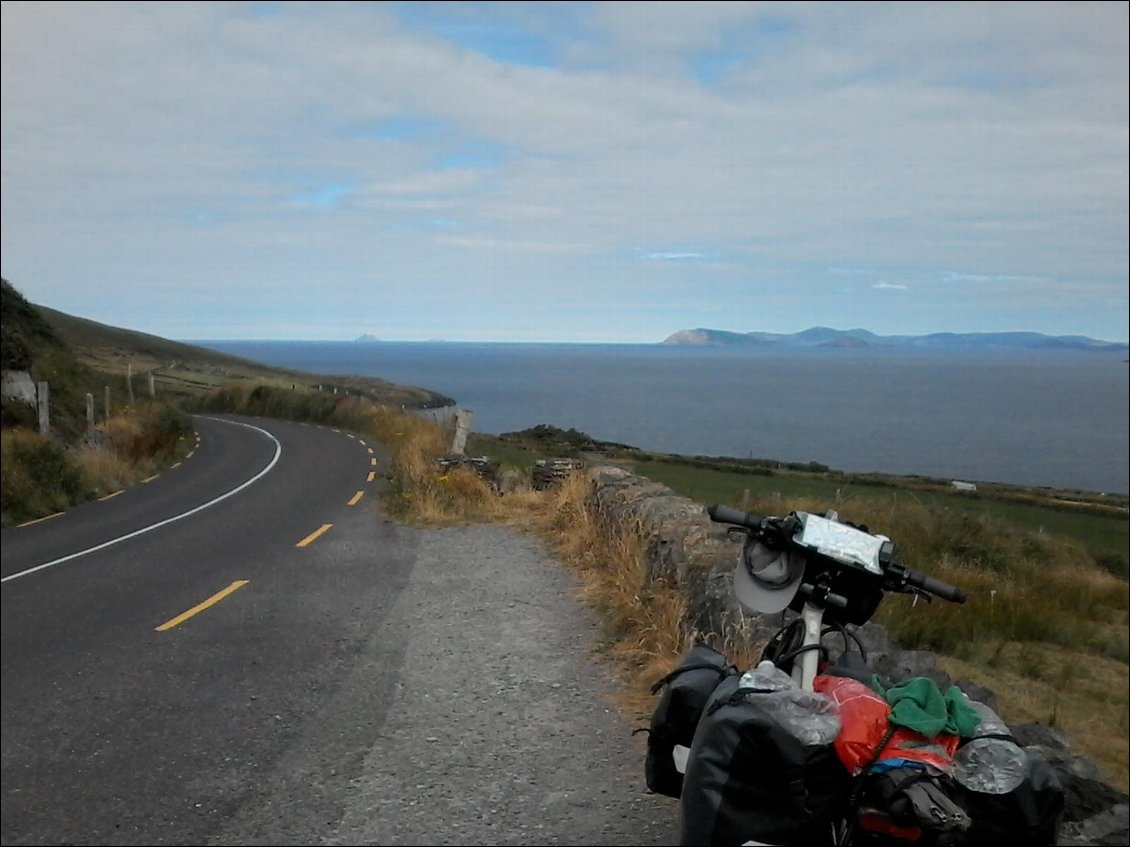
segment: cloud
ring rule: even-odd
[[[880,290],[893,290],[902,291],[909,290],[907,286],[902,284],[883,282],[878,282],[871,286],[873,289]]]
[[[663,261],[681,261],[700,260],[708,258],[705,254],[694,252],[655,252],[646,254],[645,258],[650,260]]]
[[[414,298],[427,287],[453,297],[470,290],[465,337],[561,337],[562,324],[515,308],[513,322],[497,316],[536,289],[549,302],[573,291],[654,291],[662,274],[668,311],[593,312],[587,334],[660,338],[681,327],[679,303],[715,295],[771,325],[809,313],[814,323],[835,324],[845,307],[829,295],[846,275],[903,281],[920,298],[936,297],[932,330],[977,329],[972,322],[1125,339],[1128,211],[1127,9],[1125,4],[940,4],[924,15],[916,4],[593,3],[589,4],[3,4],[1,239],[6,275],[34,301],[111,322],[134,294],[188,304],[204,273],[229,310],[261,311],[264,333],[289,331],[305,317],[315,334],[337,324],[302,295],[314,273],[322,290],[378,301],[411,325]],[[869,329],[894,333],[923,317],[920,303],[913,312],[891,304]],[[263,311],[250,280],[273,279],[285,319]],[[730,282],[703,293],[701,273],[724,256]],[[160,332],[168,317],[143,311],[143,330]],[[219,321],[224,309],[209,308],[198,321]]]

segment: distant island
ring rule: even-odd
[[[382,340],[370,334],[364,334],[354,339],[355,343],[369,343],[378,342]]]
[[[744,333],[702,328],[683,330],[674,333],[660,343],[667,345],[705,346],[867,348],[874,347],[948,348],[1070,349],[1081,350],[1128,351],[1127,343],[1101,341],[1083,336],[1050,336],[1033,332],[974,333],[938,333],[914,336],[910,335],[882,336],[863,329],[839,330],[826,327],[814,327],[794,334],[755,332]]]

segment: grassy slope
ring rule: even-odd
[[[332,386],[386,404],[412,406],[447,404],[451,399],[424,388],[397,385],[377,378],[348,375],[323,375],[272,367],[205,348],[172,341],[148,334],[106,325],[39,306],[35,308],[82,362],[93,370],[121,377],[132,369],[136,391],[148,391],[148,373],[152,372],[157,393],[184,397],[196,395],[233,383],[256,382],[288,387]]]

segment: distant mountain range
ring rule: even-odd
[[[954,349],[959,348],[1060,349],[1128,351],[1128,344],[1103,341],[1083,336],[1050,336],[1033,332],[976,333],[938,333],[914,336],[910,335],[881,336],[864,329],[838,330],[826,327],[814,327],[794,334],[781,334],[762,332],[741,333],[701,328],[677,331],[660,343],[668,345],[755,347],[759,346],[853,348],[884,347],[943,348]]]

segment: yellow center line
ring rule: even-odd
[[[18,525],[20,527],[30,526],[59,516],[63,514],[63,512],[58,512],[36,519],[34,519]]]
[[[357,491],[355,495],[352,498],[347,504],[349,506],[354,506],[362,499],[364,495],[364,491]]]
[[[305,547],[311,543],[331,528],[333,524],[323,524],[321,527],[306,537],[295,546],[299,547]]]
[[[373,448],[369,447],[368,449],[368,453],[371,454],[372,454],[375,452]]]
[[[144,484],[152,481],[158,478],[161,474],[155,474],[151,476],[146,478],[141,481]]]
[[[377,460],[375,457],[371,459],[371,466],[375,467],[377,464]]]
[[[365,446],[367,445],[367,442],[362,439],[359,439],[359,441],[360,445]]]
[[[367,477],[367,482],[373,482],[375,478],[375,471],[370,471]]]
[[[158,626],[155,631],[162,632],[175,627],[223,599],[248,583],[248,580],[236,580],[227,587],[196,606]]]
[[[113,492],[100,498],[101,501],[105,501],[124,493],[124,488]]]

